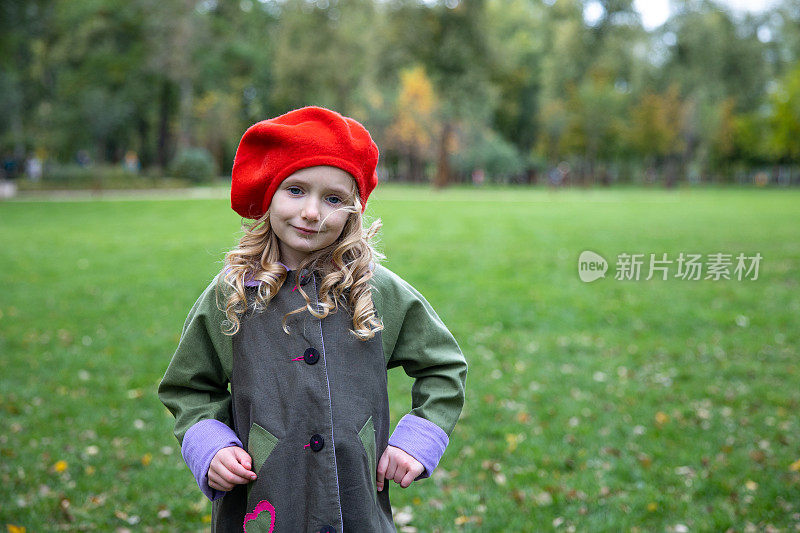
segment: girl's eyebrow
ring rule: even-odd
[[[330,186],[326,187],[328,191],[344,197],[347,197],[350,193],[350,191],[342,188]]]
[[[300,186],[307,188],[313,187],[313,185],[310,180],[297,176],[293,176],[288,178],[281,184],[283,187]],[[324,189],[326,193],[333,193],[343,197],[347,197],[351,194],[351,190],[338,186],[324,184],[322,188]]]

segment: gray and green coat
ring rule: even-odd
[[[211,530],[221,532],[267,532],[394,531],[388,489],[376,491],[376,462],[388,444],[401,448],[422,463],[428,478],[444,452],[463,405],[467,364],[454,338],[421,294],[392,272],[378,264],[371,282],[373,302],[385,328],[368,341],[359,341],[350,331],[353,317],[343,309],[320,320],[306,311],[288,317],[289,335],[281,327],[285,314],[305,305],[298,283],[316,305],[320,278],[316,273],[289,271],[285,283],[263,312],[243,315],[238,333],[230,337],[222,332],[226,315],[217,306],[224,298],[215,278],[189,312],[177,350],[159,387],[159,397],[176,418],[175,431],[185,459],[204,494],[213,501]],[[258,479],[225,492],[208,487],[207,471],[212,458],[222,448],[235,445],[248,450]],[[411,411],[400,420],[390,438],[386,369],[399,366],[414,379]],[[249,296],[254,296],[257,284],[248,282]]]

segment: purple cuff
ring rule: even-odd
[[[389,439],[388,444],[401,449],[416,459],[424,466],[425,470],[416,480],[422,479],[430,476],[438,464],[449,442],[446,432],[435,424],[426,419],[407,413],[398,423],[393,433]]]
[[[220,449],[231,446],[243,447],[241,442],[234,431],[224,423],[215,419],[204,419],[189,428],[184,437],[181,450],[183,458],[193,474],[203,494],[213,501],[223,496],[226,492],[212,488],[208,484],[208,479],[207,475],[210,464],[213,458]]]

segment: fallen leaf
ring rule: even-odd
[[[763,463],[766,458],[766,454],[761,450],[752,450],[749,454],[750,458],[754,461],[758,463]]]
[[[400,526],[404,526],[410,524],[413,520],[413,516],[412,507],[407,506],[395,512],[393,517],[396,524]]]
[[[59,507],[60,507],[63,519],[69,522],[74,522],[74,517],[70,511],[71,502],[66,498],[62,498],[59,503]]]
[[[509,453],[513,452],[517,449],[519,441],[521,440],[520,436],[516,434],[506,434],[505,438],[508,445],[507,449]]]
[[[543,491],[534,496],[535,501],[538,506],[550,506],[553,502],[553,497],[549,492]]]
[[[652,459],[646,454],[642,453],[637,456],[639,462],[642,467],[646,469],[650,467],[652,464]]]
[[[127,391],[127,397],[130,399],[137,399],[142,398],[143,394],[143,390],[141,389],[132,389]]]
[[[619,457],[621,455],[621,451],[617,448],[608,446],[601,449],[601,453],[611,455],[615,457]]]

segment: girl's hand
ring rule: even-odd
[[[243,449],[237,446],[232,446],[221,449],[217,452],[212,460],[207,474],[209,486],[215,490],[230,491],[237,484],[246,484],[256,479],[256,474],[250,470],[252,466],[252,460],[248,453]]]
[[[407,488],[424,470],[424,466],[418,461],[410,455],[401,449],[391,446],[387,446],[380,459],[377,468],[377,490],[382,492],[384,485],[384,479],[393,480],[402,486],[402,488]]]

